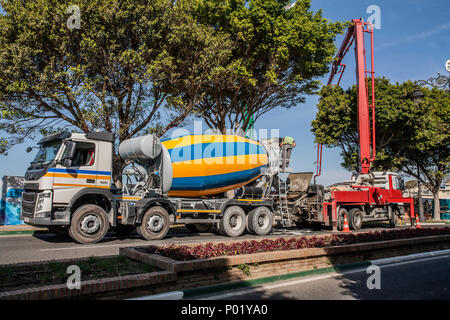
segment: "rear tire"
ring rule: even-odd
[[[358,230],[361,229],[363,222],[363,215],[361,210],[357,208],[354,208],[350,210],[348,216],[349,227],[354,230]]]
[[[226,235],[232,237],[236,237],[241,235],[244,231],[246,227],[246,218],[244,210],[238,206],[231,206],[226,209],[222,218],[219,223],[219,230],[221,234]]]
[[[69,234],[73,240],[81,244],[96,243],[103,239],[109,228],[109,222],[105,210],[99,206],[91,204],[87,204],[81,206],[73,213],[69,230]]]
[[[247,222],[248,232],[256,235],[263,236],[269,234],[272,229],[273,223],[273,215],[271,211],[266,207],[262,206],[251,210],[248,214],[247,218]]]
[[[159,206],[154,206],[147,210],[142,219],[141,225],[137,227],[138,232],[144,239],[149,240],[159,240],[163,238],[168,233],[170,225],[170,218],[168,212],[163,207]]]

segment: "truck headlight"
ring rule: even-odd
[[[36,203],[35,211],[36,213],[43,210],[48,209],[45,211],[51,211],[51,191],[45,191],[43,192],[38,194],[38,197]]]
[[[37,213],[38,211],[42,211],[44,202],[44,198],[43,194],[39,194],[37,201],[36,208]]]

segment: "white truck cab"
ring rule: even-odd
[[[114,225],[114,219],[111,213],[115,210],[115,196],[111,190],[112,182],[112,158],[113,134],[102,132],[85,134],[79,133],[59,132],[41,139],[38,143],[40,148],[35,158],[31,163],[25,174],[24,189],[22,196],[22,208],[21,217],[25,223],[37,226],[48,226],[55,229],[59,227],[63,228],[69,226],[71,222],[71,214],[79,207],[87,203],[98,206],[107,212],[110,221]],[[85,229],[93,232],[102,225],[94,216],[88,217],[80,222]]]

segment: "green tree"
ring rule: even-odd
[[[233,43],[231,55],[222,68],[217,69],[205,91],[204,99],[196,107],[197,112],[202,116],[209,127],[225,132],[227,127],[246,129],[251,119],[255,121],[262,115],[275,108],[284,107],[288,108],[304,101],[305,95],[313,93],[320,86],[316,78],[328,72],[328,67],[335,52],[334,39],[343,29],[344,23],[333,23],[322,17],[321,11],[314,13],[310,10],[310,0],[298,0],[292,8],[286,9],[291,0],[199,0],[195,15],[199,21],[214,28],[215,32],[227,34]]]
[[[387,78],[376,78],[375,87],[376,109],[376,141],[377,157],[373,164],[373,170],[399,170],[418,179],[433,193],[435,206],[434,218],[439,220],[439,189],[443,180],[450,172],[450,93],[444,90],[421,88],[424,94],[423,102],[418,103],[413,100],[413,93],[418,87],[410,81],[403,83],[391,84]],[[324,86],[321,91],[316,118],[312,123],[312,130],[315,135],[317,142],[330,147],[339,147],[343,159],[343,167],[349,170],[357,170],[358,160],[357,107],[357,96],[356,85],[344,91],[341,87]],[[372,93],[369,87],[369,98]]]
[[[61,0],[0,0],[4,13],[0,18],[0,129],[4,134],[0,144],[0,152],[5,153],[10,147],[59,128],[87,132],[99,129],[114,133],[116,138],[114,169],[116,183],[120,181],[120,174],[124,165],[117,153],[117,144],[136,135],[150,132],[161,135],[171,128],[180,125],[203,97],[203,87],[231,55],[233,44],[224,33],[214,31],[212,27],[199,24],[193,17],[194,1],[186,0],[119,0],[80,0],[75,3],[79,7],[80,28],[69,28],[68,20],[72,21],[74,12],[68,14],[67,10],[74,2]]]

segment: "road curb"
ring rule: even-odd
[[[367,261],[353,263],[340,265],[324,268],[309,270],[299,272],[273,276],[255,279],[222,284],[183,290],[184,295],[183,299],[189,299],[198,296],[231,290],[250,287],[258,285],[297,278],[304,277],[312,275],[343,271],[353,269],[367,267],[372,264],[368,261]]]
[[[444,256],[450,254],[450,249],[445,249],[447,250],[442,250],[427,252],[413,254],[402,256],[379,259],[373,260],[368,261],[374,265],[383,265],[413,260],[422,258],[431,257],[435,257]]]
[[[170,292],[152,295],[139,297],[127,299],[125,300],[137,300],[135,301],[142,300],[182,300],[184,295],[183,291],[174,291]]]

